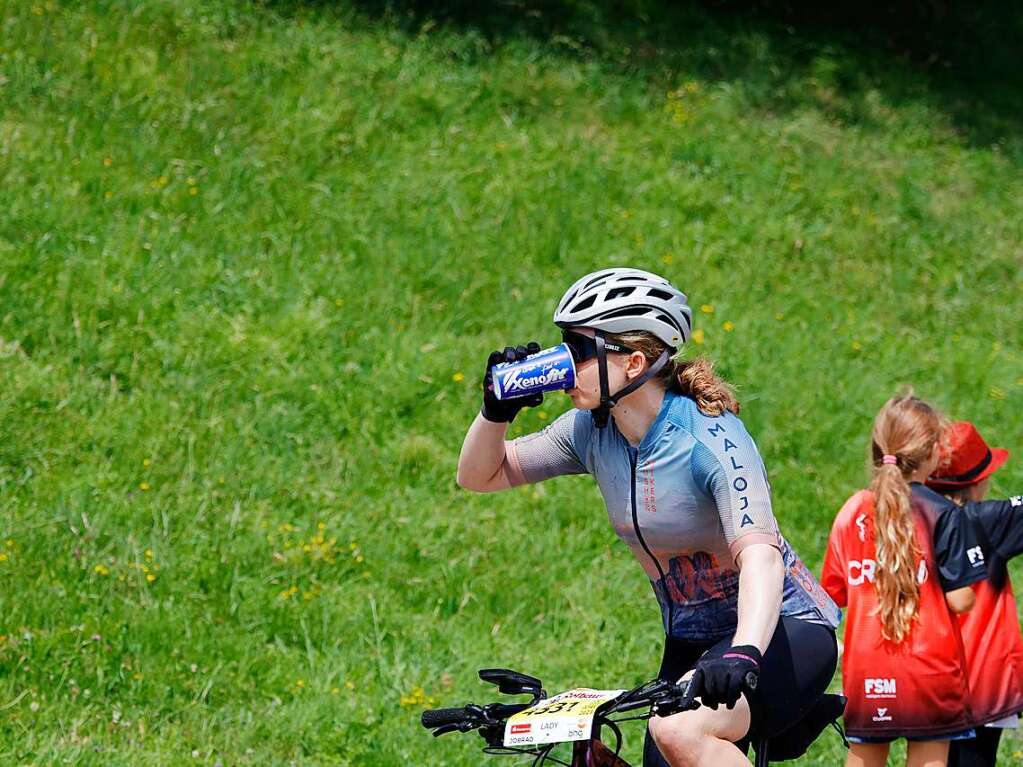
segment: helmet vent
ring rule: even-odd
[[[649,307],[640,306],[625,307],[599,316],[603,320],[625,317],[643,316],[649,311]]]
[[[635,287],[628,286],[630,287],[620,287],[614,288],[607,293],[606,299],[608,301],[627,296],[631,294],[635,291]]]
[[[668,301],[670,301],[673,297],[673,295],[665,291],[657,289],[650,289],[647,291],[647,295],[653,297]]]
[[[596,298],[596,294],[592,294],[585,298],[572,308],[572,311],[575,312],[581,311],[590,308],[594,303]]]
[[[595,278],[587,282],[580,290],[584,290],[595,286],[601,283],[606,281],[608,274],[598,274]]]

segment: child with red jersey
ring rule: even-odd
[[[1023,550],[1023,498],[1017,497],[1001,501],[985,501],[992,474],[1005,463],[1009,455],[1003,448],[990,449],[972,423],[956,422],[948,429],[949,456],[937,473],[928,479],[927,485],[953,500],[973,526],[988,566],[988,578],[973,585],[976,601],[974,609],[959,618],[967,663],[971,706],[978,726],[976,738],[955,742],[950,748],[949,763],[952,767],[995,767],[1002,729],[1018,727],[1018,713],[1023,710],[1023,650],[1017,606],[1005,566],[1006,560]]]
[[[853,495],[838,513],[831,532],[821,584],[840,606],[847,606],[844,654],[842,660],[843,692],[849,700],[844,717],[851,746],[846,767],[880,767],[886,763],[891,740],[908,738],[907,763],[910,767],[944,767],[950,740],[973,736],[967,676],[958,622],[953,612],[964,612],[972,606],[973,593],[968,586],[986,576],[983,558],[971,562],[968,550],[976,547],[968,526],[951,502],[922,484],[938,466],[945,420],[925,401],[909,395],[890,399],[876,416],[872,436],[873,474],[870,488]]]

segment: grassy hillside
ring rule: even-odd
[[[783,531],[816,570],[834,511],[864,480],[865,443],[874,411],[896,387],[909,382],[956,416],[975,419],[992,443],[1023,450],[1020,281],[1023,258],[1023,154],[1011,108],[960,101],[933,70],[845,38],[785,29],[784,23],[688,8],[671,16],[670,30],[637,16],[595,40],[530,22],[499,35],[477,20],[367,5],[152,0],[147,2],[0,3],[0,762],[19,765],[480,764],[475,738],[432,740],[416,723],[424,705],[453,705],[483,694],[474,669],[506,664],[543,677],[550,687],[635,684],[656,671],[660,623],[648,583],[609,527],[595,486],[572,477],[498,496],[475,496],[454,486],[457,449],[478,405],[480,371],[489,349],[532,338],[553,343],[552,305],[575,277],[604,265],[631,264],[668,275],[699,308],[694,353],[708,353],[741,391],[745,418],[767,461]],[[516,421],[515,432],[536,430],[568,406],[558,395]],[[1020,492],[1023,464],[1013,459],[996,479],[996,493]],[[806,764],[835,764],[838,739],[826,736]],[[1023,763],[1021,740],[1006,739],[1005,763]],[[627,730],[629,758],[637,758],[641,729]]]

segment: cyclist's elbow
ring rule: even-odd
[[[456,475],[456,484],[463,489],[479,493],[484,493],[493,492],[499,488],[492,486],[492,481],[488,481],[481,478],[478,474],[459,466]]]

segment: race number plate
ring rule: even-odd
[[[516,746],[585,740],[591,737],[594,714],[601,705],[618,697],[625,690],[599,690],[581,688],[562,692],[514,715],[507,720],[504,736],[504,746]]]

